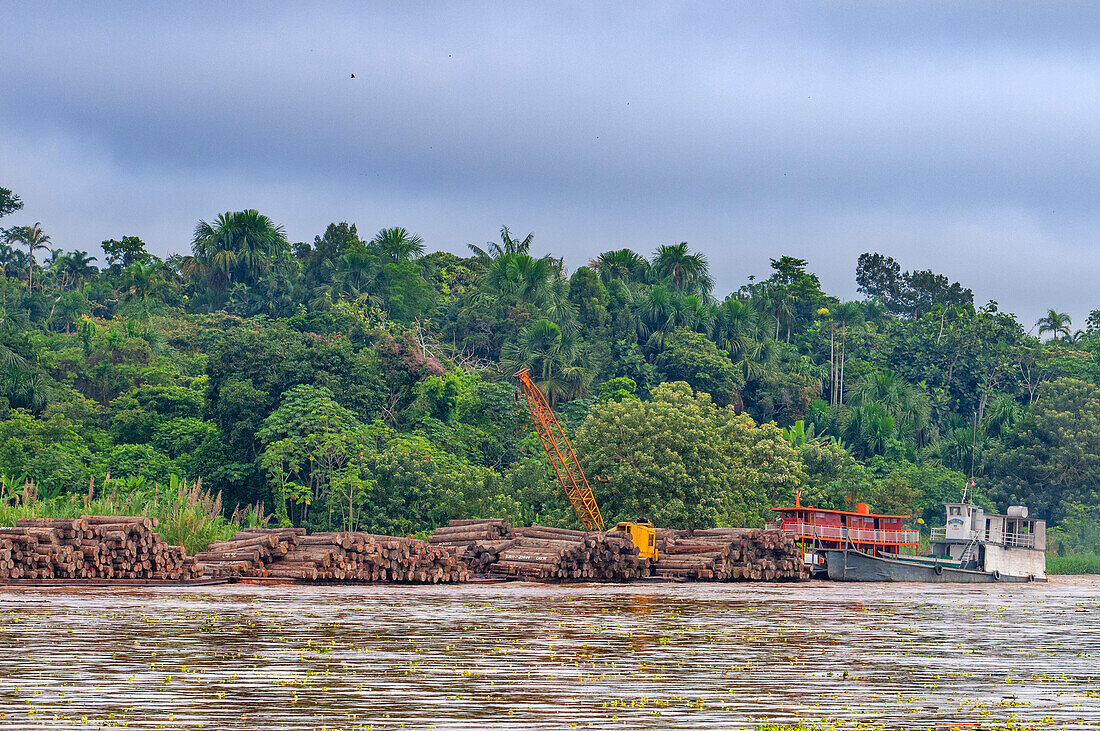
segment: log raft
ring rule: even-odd
[[[475,573],[499,579],[625,581],[652,576],[680,581],[783,581],[809,578],[796,541],[782,531],[732,528],[686,531],[658,529],[659,560],[651,566],[625,534],[614,532],[588,532],[542,526],[515,529],[504,519],[460,520],[437,529],[427,540],[351,532],[305,534],[304,529],[243,529],[227,540],[212,542],[207,550],[190,558],[182,547],[166,544],[155,531],[157,520],[144,516],[83,516],[77,519],[20,519],[14,527],[0,528],[0,581],[33,582],[170,582],[242,580],[273,581],[444,583],[469,581]]]

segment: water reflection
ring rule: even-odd
[[[1032,585],[997,586],[901,585],[743,585],[551,586],[510,584],[431,587],[343,587],[309,588],[220,586],[185,589],[0,589],[0,728],[50,727],[85,721],[93,727],[350,729],[519,727],[530,728],[755,728],[760,722],[837,721],[893,727],[1014,724],[1095,729],[1100,720],[1100,580],[1089,578]]]

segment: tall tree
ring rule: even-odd
[[[11,214],[23,208],[23,201],[9,189],[0,187],[0,218]]]
[[[212,224],[202,220],[196,226],[192,243],[193,255],[204,263],[207,275],[219,277],[217,284],[221,289],[226,289],[235,281],[253,284],[280,253],[290,250],[283,227],[275,224],[266,216],[253,209],[247,209],[243,211],[221,213]]]
[[[709,265],[704,255],[690,253],[687,241],[678,244],[659,246],[654,255],[652,270],[659,281],[670,280],[673,289],[688,294],[698,294],[706,298],[710,297],[714,285],[709,273]]]
[[[1051,308],[1046,315],[1038,320],[1036,324],[1039,328],[1039,337],[1048,332],[1052,333],[1054,342],[1057,342],[1059,334],[1064,334],[1068,339],[1071,333],[1071,321],[1070,316],[1066,313],[1057,312],[1055,309]]]
[[[840,350],[838,358],[839,376],[837,383],[837,405],[843,403],[845,367],[847,353],[846,349],[848,330],[849,326],[857,324],[862,320],[862,313],[857,303],[843,303],[834,308],[833,321],[841,326],[841,335]]]
[[[135,263],[141,263],[145,264],[149,262],[150,256],[146,249],[146,244],[138,236],[124,236],[119,240],[105,240],[101,244],[108,266],[117,273]]]
[[[514,238],[507,226],[502,226],[500,234],[502,243],[488,242],[485,249],[473,244],[467,245],[475,255],[481,258],[497,258],[506,254],[529,254],[530,248],[533,241],[533,232],[529,233],[522,239]]]
[[[390,258],[395,262],[407,261],[423,255],[425,249],[423,240],[419,235],[411,234],[405,229],[400,227],[381,229],[370,243],[370,245],[378,248],[386,257]]]
[[[41,229],[41,223],[37,222],[32,226],[16,227],[9,232],[9,241],[22,244],[27,248],[29,256],[28,275],[28,287],[33,290],[33,273],[35,266],[34,251],[44,249],[48,249],[52,239]]]
[[[875,253],[863,253],[857,261],[856,279],[859,291],[871,298],[879,300],[891,314],[918,319],[938,304],[945,306],[958,305],[973,306],[973,294],[971,290],[930,270],[901,272],[900,264],[891,257]]]
[[[60,259],[58,265],[63,273],[63,286],[70,283],[78,289],[82,288],[85,280],[99,271],[91,262],[97,261],[95,257],[90,257],[86,251],[77,250],[69,253]]]
[[[1027,505],[1038,517],[1058,521],[1072,504],[1100,505],[1100,388],[1093,384],[1066,378],[1061,378],[1041,386],[1039,397],[1013,431],[1005,438],[1003,448],[992,450],[987,471],[992,483],[991,494],[1004,504]]]
[[[641,255],[628,248],[604,252],[590,262],[590,266],[599,273],[600,279],[605,285],[609,285],[612,281],[619,280],[626,282],[640,282],[644,280],[647,272],[650,268],[649,262]]]

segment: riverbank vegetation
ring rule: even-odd
[[[664,526],[760,525],[774,505],[794,502],[849,509],[854,497],[881,511],[905,512],[940,525],[943,499],[956,499],[971,475],[974,499],[992,508],[1021,503],[1059,528],[1051,533],[1054,552],[1071,555],[1100,550],[1087,518],[1100,507],[1100,310],[1078,329],[1055,309],[1037,323],[1022,323],[992,302],[977,306],[967,287],[933,271],[905,271],[890,257],[868,252],[854,264],[862,300],[847,302],[825,293],[807,261],[782,255],[731,293],[714,292],[711,265],[685,242],[600,252],[573,271],[529,236],[502,229],[498,241],[472,246],[467,256],[433,250],[413,232],[391,227],[363,237],[352,223],[334,223],[310,242],[289,242],[275,221],[255,211],[239,211],[197,223],[193,239],[162,260],[137,235],[99,242],[52,241],[42,224],[10,225],[0,243],[0,470],[18,491],[33,482],[37,504],[82,511],[90,481],[145,482],[125,495],[166,511],[162,501],[201,480],[203,497],[190,506],[215,534],[238,520],[247,505],[294,525],[410,534],[461,517],[500,515],[518,523],[575,523],[516,395],[511,374],[526,366],[567,427],[609,522],[645,514]],[[16,220],[22,201],[4,189],[5,222]],[[2,511],[23,510],[23,496],[8,493]]]

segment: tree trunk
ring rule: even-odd
[[[836,366],[835,349],[835,323],[831,323],[830,340],[830,404],[835,406],[838,375]]]
[[[837,393],[838,399],[837,406],[841,405],[843,401],[844,375],[845,369],[846,345],[846,331],[847,323],[842,324],[842,340],[839,367],[839,384]]]

